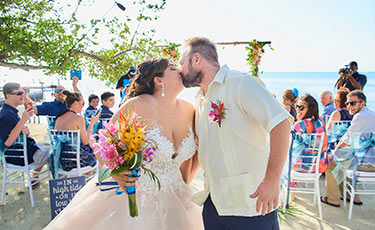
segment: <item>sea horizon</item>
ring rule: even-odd
[[[300,96],[307,93],[312,95],[317,100],[321,111],[322,107],[319,100],[319,94],[324,90],[330,90],[334,95],[337,90],[333,87],[340,75],[336,72],[331,71],[319,72],[315,71],[305,72],[282,72],[270,71],[266,72],[260,73],[259,77],[265,84],[267,89],[276,95],[276,97],[281,103],[281,94],[286,89],[290,89],[297,88]],[[51,85],[61,84],[69,90],[72,90],[71,80],[61,79],[64,77],[54,76],[47,76],[42,73],[42,71],[31,71],[27,72],[22,70],[12,70],[4,71],[4,68],[0,68],[0,81],[1,87],[7,82],[12,81],[19,82],[22,86],[35,87],[40,86],[40,82],[43,82],[44,87]],[[94,93],[99,96],[105,91],[112,91],[115,95],[116,103],[113,109],[114,111],[118,107],[120,100],[119,91],[115,89],[115,83],[107,87],[104,82],[88,77],[83,70],[82,79],[78,85],[84,97],[86,102],[89,95]],[[358,72],[367,75],[367,82],[364,88],[364,92],[367,98],[367,104],[370,109],[375,111],[375,71],[368,72],[362,71]],[[189,89],[184,89],[178,97],[187,101],[195,105],[195,101],[194,98],[199,88],[191,88]],[[46,95],[45,101],[52,100],[51,95]],[[2,94],[0,94],[0,98],[4,98]]]

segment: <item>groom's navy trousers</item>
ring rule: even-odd
[[[205,230],[243,230],[248,229],[263,230],[279,230],[279,226],[277,216],[277,210],[263,216],[248,217],[236,216],[219,216],[215,207],[211,200],[210,195],[205,202],[204,205],[202,214],[204,223]]]

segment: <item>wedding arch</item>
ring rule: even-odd
[[[219,46],[236,45],[246,45],[245,49],[248,51],[246,60],[247,64],[250,68],[250,72],[252,76],[259,77],[259,66],[261,59],[265,52],[265,47],[268,46],[272,51],[273,49],[270,41],[259,41],[254,39],[251,41],[244,41],[222,42],[216,42],[215,44]],[[176,62],[179,60],[180,55],[179,48],[182,44],[170,43],[163,45],[157,45],[155,46],[163,49],[163,55]]]

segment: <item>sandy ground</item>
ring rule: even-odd
[[[323,204],[323,220],[320,221],[317,206],[313,204],[312,195],[304,195],[297,194],[293,204],[301,213],[295,216],[287,215],[287,221],[280,220],[280,229],[287,229],[341,229],[345,230],[350,229],[375,229],[375,195],[365,195],[360,198],[365,203],[361,206],[354,206],[353,213],[353,218],[350,222],[347,218],[348,216],[348,208],[341,205],[340,209]],[[0,229],[30,229],[34,230],[41,229],[49,223],[51,216],[50,211],[48,182],[44,180],[39,188],[34,190],[34,196],[35,206],[33,209],[31,206],[28,188],[23,193],[21,185],[15,184],[8,185],[6,189],[5,204],[0,207]],[[37,125],[29,124],[32,135],[38,142],[45,141],[47,125]],[[320,182],[323,195],[325,193],[324,180],[322,177]],[[201,183],[196,180],[195,184]],[[0,181],[2,185],[2,175]]]

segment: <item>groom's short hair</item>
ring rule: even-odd
[[[209,39],[201,37],[194,37],[185,41],[185,46],[186,48],[190,47],[190,51],[189,55],[190,57],[195,53],[200,53],[207,61],[218,63],[218,56],[216,46]]]

